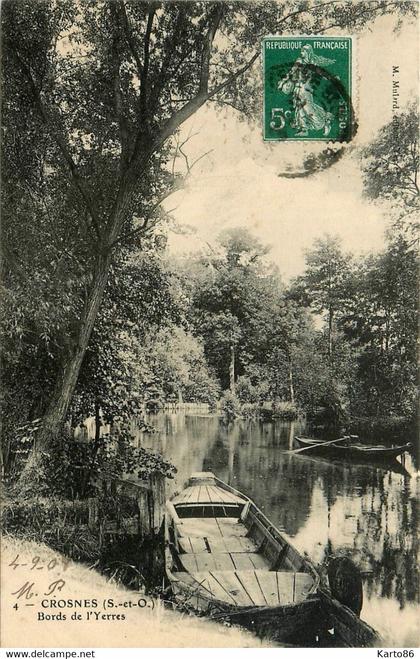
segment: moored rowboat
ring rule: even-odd
[[[295,440],[300,448],[311,448],[310,452],[325,455],[330,455],[368,460],[393,460],[404,453],[409,451],[412,445],[409,443],[400,446],[388,447],[381,445],[364,445],[356,442],[350,437],[344,440],[341,437],[339,442],[335,443],[330,442],[326,443],[317,439],[305,438],[295,436]]]
[[[250,499],[218,479],[210,471],[193,474],[184,490],[167,502],[166,525],[166,572],[177,602],[214,618],[236,623],[262,634],[266,633],[277,641],[290,642],[308,632],[309,628],[318,629],[331,623],[325,601],[333,601],[327,593],[321,601],[320,577],[312,563],[298,552],[284,535],[276,529]],[[357,627],[358,644],[369,645],[376,633],[359,620],[351,610],[334,601],[335,606],[344,611],[344,619]],[[352,645],[351,639],[344,644]]]

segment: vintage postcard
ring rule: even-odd
[[[153,1],[129,0],[4,0],[1,4],[2,97],[1,348],[1,406],[2,416],[1,657],[104,657],[162,648],[247,648],[258,655],[270,649],[305,657],[324,649],[334,656],[374,651],[376,657],[416,657],[419,644],[418,518],[419,451],[417,425],[418,141],[418,27],[417,2],[384,0]]]

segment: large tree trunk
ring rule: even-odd
[[[49,450],[55,438],[63,426],[77,381],[79,373],[102,300],[106,286],[111,257],[110,250],[106,256],[98,256],[91,289],[85,304],[80,322],[78,334],[69,357],[65,363],[56,383],[55,393],[51,401],[44,418],[42,428],[36,438],[34,449],[21,475],[20,484],[26,487],[33,480],[39,480],[42,476],[42,455]],[[37,483],[33,483],[35,490]]]

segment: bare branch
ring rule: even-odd
[[[163,192],[152,207],[140,226],[126,234],[120,235],[111,243],[110,248],[111,249],[119,243],[130,239],[139,235],[147,229],[150,221],[158,207],[168,198],[176,192],[182,189],[196,164],[213,151],[212,149],[202,154],[190,164],[187,155],[182,150],[182,146],[191,138],[188,138],[181,143],[181,147],[177,144],[176,154],[179,150],[185,159],[187,171],[183,177],[175,177],[171,186]],[[164,215],[169,215],[171,211],[166,211]],[[176,155],[175,153],[174,162],[176,159]]]

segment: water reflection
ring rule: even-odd
[[[169,487],[170,492],[179,491],[192,471],[209,470],[253,498],[273,523],[292,537],[295,545],[302,551],[306,551],[315,562],[321,563],[328,555],[343,552],[352,557],[364,575],[365,604],[362,616],[389,637],[390,619],[384,610],[387,605],[389,616],[400,615],[401,619],[393,633],[399,635],[395,643],[402,645],[412,623],[408,614],[419,601],[417,569],[417,515],[416,500],[418,480],[411,458],[406,458],[405,467],[391,471],[382,466],[334,462],[308,455],[291,455],[287,452],[292,446],[293,435],[305,431],[300,423],[239,421],[227,426],[216,416],[191,416],[179,413],[154,415],[147,420],[159,431],[151,436],[137,432],[137,441],[146,447],[163,452],[179,468],[176,477]]]

